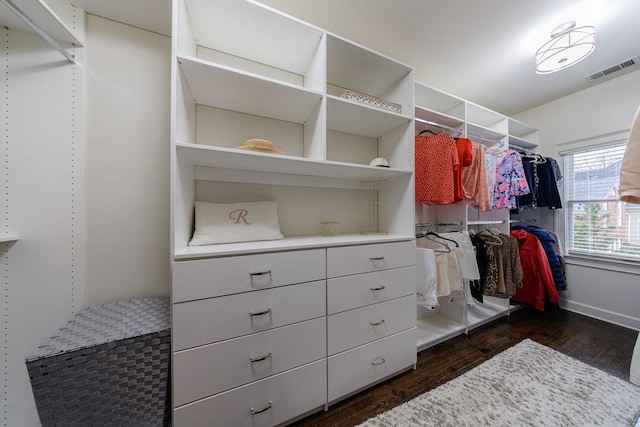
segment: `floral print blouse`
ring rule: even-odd
[[[516,196],[529,194],[530,190],[528,183],[525,176],[521,155],[516,150],[508,150],[498,153],[485,153],[485,158],[487,169],[489,198],[491,202],[491,209],[512,209],[516,208]]]

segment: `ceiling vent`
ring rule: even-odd
[[[610,75],[612,74],[631,67],[637,67],[640,63],[640,55],[635,57],[595,73],[591,75],[586,77],[587,80],[594,81]]]

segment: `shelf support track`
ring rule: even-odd
[[[39,35],[52,47],[58,51],[72,64],[76,64],[76,57],[68,52],[55,40],[41,28],[18,7],[10,0],[0,0],[0,2],[13,12],[26,24]]]

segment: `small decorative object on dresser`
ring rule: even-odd
[[[320,222],[321,228],[321,232],[322,236],[326,237],[329,236],[335,236],[338,234],[338,230],[339,222],[333,221],[322,221]]]

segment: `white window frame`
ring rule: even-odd
[[[640,270],[640,260],[632,258],[626,258],[615,255],[597,254],[578,251],[574,251],[569,248],[567,237],[568,229],[565,225],[568,208],[564,192],[564,177],[559,183],[559,189],[563,202],[563,208],[555,212],[555,221],[558,226],[558,234],[562,240],[564,250],[567,261],[576,264],[588,266],[597,266],[601,268],[617,271],[625,271],[637,274]],[[625,130],[590,138],[584,139],[558,144],[555,147],[554,152],[564,176],[564,155],[595,148],[608,146],[613,144],[627,141],[629,130]]]

